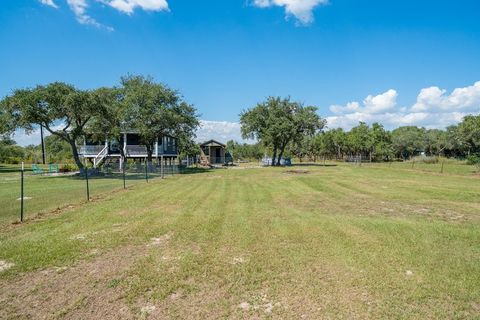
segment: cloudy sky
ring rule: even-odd
[[[327,119],[329,127],[341,127],[348,129],[360,121],[370,123],[378,121],[390,129],[403,125],[416,125],[431,128],[441,128],[457,122],[466,114],[480,113],[480,2],[476,0],[442,1],[432,0],[213,0],[7,0],[0,3],[0,97],[9,94],[12,89],[57,81],[65,81],[84,89],[118,84],[119,77],[128,73],[150,75],[180,91],[186,99],[197,107],[203,121],[197,137],[199,141],[214,138],[221,140],[240,139],[239,113],[270,95],[290,96],[294,99],[319,108],[319,114]],[[38,141],[38,133],[27,137],[19,131],[15,137],[22,145]]]

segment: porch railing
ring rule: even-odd
[[[126,148],[126,155],[129,156],[137,155],[138,156],[147,156],[147,150],[146,146],[138,145],[127,145]]]
[[[83,156],[97,156],[100,152],[105,151],[105,145],[84,145],[77,148],[79,154]],[[126,145],[125,156],[136,156],[143,157],[147,156],[147,149],[145,145]],[[159,146],[158,151],[158,156],[168,154],[177,154],[177,148],[171,148],[164,150]],[[155,149],[156,148],[152,147],[152,154],[155,158]]]
[[[105,147],[105,145],[85,145],[78,148],[78,151],[80,155],[96,155],[100,153]]]

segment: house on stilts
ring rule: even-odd
[[[98,167],[108,163],[119,163],[119,168],[123,168],[123,163],[125,160],[132,159],[139,162],[146,161],[148,155],[147,146],[141,143],[140,135],[132,130],[127,132],[122,132],[119,139],[107,139],[100,141],[93,139],[93,136],[85,136],[83,144],[78,146],[78,154],[86,161],[91,161],[94,167]],[[162,135],[157,138],[155,143],[150,148],[152,151],[152,158],[155,164],[160,165],[163,161],[163,165],[167,166],[178,165],[178,144],[176,138],[166,135]]]

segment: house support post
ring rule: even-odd
[[[126,157],[127,155],[127,133],[124,133],[123,136],[123,152]]]
[[[163,180],[164,176],[164,167],[163,154],[161,157],[161,177]]]

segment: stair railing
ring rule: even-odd
[[[96,156],[93,161],[94,165],[94,167],[95,169],[100,162],[107,156],[108,152],[108,146],[105,146]]]

